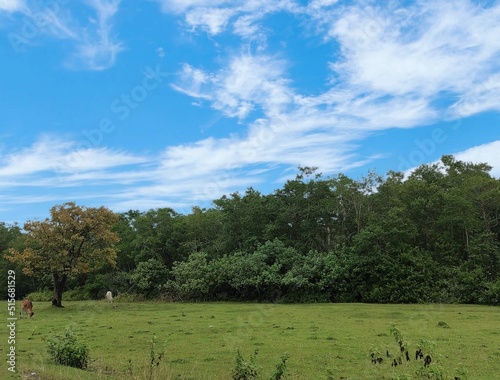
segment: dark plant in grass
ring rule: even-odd
[[[232,373],[232,380],[247,380],[256,379],[258,374],[257,367],[255,363],[255,359],[258,353],[257,349],[247,362],[244,358],[238,348],[236,355],[236,360],[235,367]]]
[[[328,369],[326,371],[326,380],[334,380],[334,376],[333,371],[334,370]]]
[[[153,379],[153,373],[154,369],[158,367],[160,364],[164,356],[164,354],[163,350],[159,351],[158,352],[156,341],[156,335],[153,335],[153,337],[151,340],[150,360],[149,373],[149,379]]]
[[[284,378],[287,368],[286,363],[289,357],[287,353],[285,353],[281,358],[279,363],[277,365],[274,372],[271,376],[269,380],[280,380]]]
[[[48,341],[48,352],[51,358],[55,363],[82,369],[87,368],[89,359],[89,348],[85,343],[79,342],[70,325],[65,331],[64,336],[55,336]]]
[[[448,329],[450,328],[448,324],[447,323],[443,321],[439,321],[437,324],[438,327],[440,327]]]
[[[433,350],[435,343],[431,341],[420,339],[415,347],[410,352],[410,343],[404,339],[403,335],[397,327],[393,325],[389,329],[397,344],[393,349],[387,348],[384,356],[389,360],[383,361],[383,363],[391,366],[393,376],[389,379],[396,380],[422,380],[426,379],[441,380],[446,380],[450,379],[457,380],[463,380],[467,379],[467,373],[463,368],[455,369],[456,375],[451,377],[434,359]],[[371,359],[372,363],[381,365],[382,359],[378,350],[372,348]],[[441,322],[437,325],[441,327],[447,326],[446,322]]]

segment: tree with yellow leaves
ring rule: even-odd
[[[38,276],[51,275],[53,282],[53,296],[52,305],[62,308],[62,295],[68,279],[80,274],[92,272],[106,264],[116,265],[116,250],[115,245],[119,239],[117,234],[111,230],[118,219],[117,215],[105,207],[95,208],[78,207],[73,201],[50,208],[51,218],[43,221],[29,221],[24,224],[24,230],[26,231],[25,248],[21,251],[10,249],[6,258],[11,261],[22,265],[24,273],[31,276]]]

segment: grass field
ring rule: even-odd
[[[246,360],[258,349],[255,361],[258,367],[259,379],[269,379],[283,354],[288,353],[287,379],[397,379],[438,378],[451,379],[492,380],[500,377],[500,308],[468,305],[383,305],[361,304],[312,304],[290,305],[239,303],[121,303],[108,304],[104,301],[65,302],[65,309],[55,309],[48,303],[34,302],[34,319],[21,319],[16,322],[17,375],[13,376],[8,372],[5,359],[2,363],[0,378],[69,379],[230,379],[238,348]],[[91,362],[87,371],[51,364],[47,352],[47,340],[63,332],[70,325],[90,348]],[[393,324],[401,331],[412,360],[396,367],[390,366],[394,358],[386,358],[386,350],[396,357],[399,347],[389,330]],[[433,358],[424,378],[414,374],[423,367],[422,362],[413,360],[416,347],[421,340],[425,341],[426,349]],[[150,368],[153,335],[156,340],[155,354],[163,350],[165,354],[158,367]],[[0,349],[4,357],[8,355],[7,330]],[[371,352],[385,359],[381,364],[371,364]]]

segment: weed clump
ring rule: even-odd
[[[158,367],[163,359],[165,354],[163,350],[158,351],[156,344],[156,339],[157,341],[156,335],[153,335],[153,337],[151,340],[150,358],[149,373],[149,379],[153,379],[153,373],[154,369]]]
[[[253,354],[248,361],[244,359],[239,349],[238,349],[236,353],[236,362],[232,372],[232,380],[250,380],[258,378],[258,368],[255,362],[256,357],[258,353],[258,350],[255,350]],[[274,371],[268,380],[281,380],[285,378],[287,370],[287,362],[290,356],[286,353],[280,358],[280,362],[276,366]]]
[[[287,367],[286,363],[289,357],[286,353],[281,357],[280,361],[276,367],[274,372],[270,378],[270,380],[279,380],[283,379],[287,369]]]
[[[236,362],[234,370],[233,368],[232,379],[235,380],[247,380],[256,379],[258,374],[257,367],[255,363],[255,359],[258,353],[257,349],[247,362],[244,358],[238,348],[236,355]]]
[[[390,333],[394,338],[397,348],[391,353],[387,348],[385,356],[390,359],[388,362],[392,368],[392,380],[410,380],[425,379],[446,380],[450,379],[457,380],[463,380],[467,379],[465,370],[455,369],[456,376],[452,377],[434,360],[433,351],[434,342],[421,339],[416,345],[413,358],[413,351],[410,352],[411,346],[409,341],[405,340],[402,333],[395,325],[390,326]],[[372,348],[371,361],[374,364],[382,364],[382,356],[377,349]],[[448,326],[445,322],[441,322],[437,325],[443,327]],[[383,366],[382,369],[387,367]]]
[[[447,323],[443,321],[439,321],[437,324],[438,327],[440,327],[448,329],[450,328],[448,324]]]
[[[79,341],[78,340],[71,326],[66,329],[63,336],[55,336],[49,340],[47,350],[52,360],[57,364],[83,369],[87,368],[89,359],[89,349],[87,345]]]

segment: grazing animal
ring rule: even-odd
[[[112,293],[111,291],[107,291],[107,292],[105,296],[106,300],[109,302],[113,302],[113,298]]]
[[[22,301],[21,305],[22,309],[20,315],[22,312],[23,311],[30,316],[30,319],[34,314],[32,301],[26,299]]]

